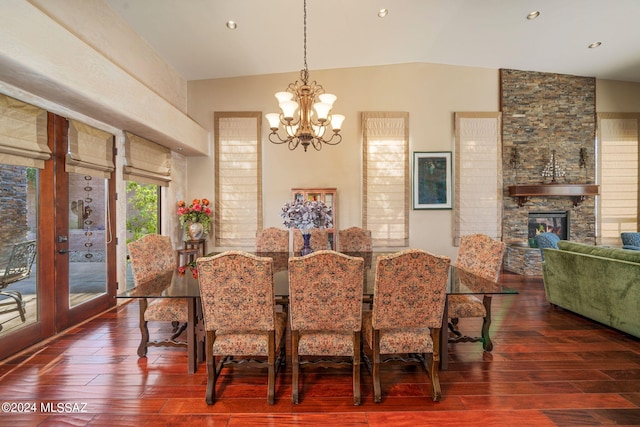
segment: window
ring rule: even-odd
[[[363,227],[371,230],[373,247],[381,247],[408,246],[409,238],[409,201],[410,197],[409,148],[409,114],[404,112],[362,112],[363,138]]]
[[[598,202],[598,240],[600,244],[620,245],[620,232],[638,231],[639,187],[638,183],[639,179],[638,172],[639,152],[638,147],[640,114],[600,113],[598,117],[598,155],[600,194]]]
[[[454,239],[454,246],[459,244],[460,236],[478,233],[485,234],[495,239],[501,240],[502,196],[501,141],[500,134],[501,130],[500,113],[455,113],[455,150]]]
[[[124,134],[125,162],[123,170],[123,177],[126,182],[126,228],[127,232],[126,239],[127,243],[137,240],[144,235],[156,233],[161,235],[160,222],[160,188],[168,186],[171,180],[171,157],[169,149],[146,139],[125,131]],[[133,278],[129,263],[127,263],[127,288],[133,286]]]
[[[215,112],[214,117],[216,187],[215,226],[215,245],[223,247],[254,246],[256,231],[262,228],[261,152],[260,136],[261,132],[261,113],[257,112],[235,113]]]

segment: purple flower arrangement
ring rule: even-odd
[[[296,200],[292,202],[287,202],[283,207],[280,215],[283,219],[283,224],[288,228],[297,228],[304,234],[309,234],[313,228],[330,228],[333,226],[332,209],[322,201]]]

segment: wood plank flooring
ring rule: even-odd
[[[264,372],[239,368],[225,370],[217,388],[219,400],[212,407],[205,404],[206,369],[203,363],[195,375],[188,375],[185,350],[178,348],[150,348],[148,357],[139,359],[136,354],[139,338],[137,302],[121,306],[0,364],[0,401],[36,405],[34,413],[0,413],[0,425],[23,426],[234,426],[553,426],[587,426],[640,425],[640,340],[547,304],[541,278],[504,273],[502,280],[521,291],[519,295],[494,297],[492,335],[495,347],[492,353],[483,353],[480,343],[450,344],[449,369],[440,373],[443,398],[438,404],[431,400],[427,375],[417,367],[391,366],[382,368],[383,402],[373,404],[371,377],[366,369],[362,370],[362,406],[353,406],[350,369],[303,368],[300,405],[292,405],[290,363],[277,380],[275,406],[266,404],[266,376]],[[168,335],[170,329],[160,324],[151,324],[151,336]],[[480,322],[462,320],[461,329],[474,332],[480,330]]]

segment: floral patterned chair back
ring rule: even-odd
[[[328,232],[324,229],[314,228],[311,232],[310,245],[313,251],[323,250],[327,250],[329,243],[328,236]],[[293,229],[293,240],[294,252],[299,253],[303,247],[304,243],[301,231],[297,229]]]
[[[347,357],[352,362],[354,390],[354,404],[360,404],[360,333],[361,327],[364,269],[364,262],[362,258],[352,257],[330,250],[321,250],[302,257],[290,257],[289,262],[289,288],[290,319],[292,335],[293,395],[293,402],[298,404],[298,383],[300,356],[334,356]]]
[[[188,309],[186,299],[180,298],[138,298],[141,316],[140,328],[142,337],[138,350],[139,358],[146,355],[148,346],[186,346],[186,341],[177,341],[178,336],[184,331],[188,317]],[[127,245],[134,281],[136,287],[154,288],[159,291],[171,284],[171,279],[177,268],[176,253],[172,246],[170,237],[156,234],[149,234]],[[169,341],[150,341],[147,321],[164,321],[182,323],[180,327],[174,327],[173,334]]]
[[[241,251],[228,251],[211,257],[204,257],[197,260],[198,273],[206,337],[208,383],[206,393],[206,402],[211,405],[215,400],[215,383],[218,377],[216,357],[220,357],[223,363],[239,362],[244,357],[260,357],[266,360],[264,365],[268,367],[268,404],[274,404],[276,368],[284,364],[286,313],[276,311],[274,290],[273,259],[266,257],[261,257]],[[276,352],[280,348],[280,356],[276,361]],[[231,360],[226,356],[235,356]]]
[[[289,230],[280,229],[275,227],[269,227],[256,233],[256,252],[289,252]]]
[[[491,302],[491,295],[484,295],[482,300],[473,295],[449,295],[448,300],[448,306],[449,328],[454,336],[448,342],[482,342],[484,350],[491,351],[493,346],[489,333],[491,322],[490,310]],[[506,248],[506,243],[495,240],[486,235],[479,234],[461,236],[458,254],[454,265],[459,268],[489,280],[498,281],[501,272],[503,258]],[[481,317],[483,321],[480,337],[470,337],[462,334],[458,328],[458,318]]]
[[[483,234],[472,234],[461,237],[455,265],[485,278],[494,280],[498,280],[501,270],[503,258],[507,245],[503,242],[495,240],[488,236]]]
[[[170,237],[156,234],[148,234],[135,241],[128,244],[129,253],[134,281],[136,285],[147,281],[168,271],[173,271],[176,267],[176,253],[172,246]]]
[[[372,238],[371,231],[360,227],[351,227],[346,229],[338,231],[338,246],[340,252],[361,252],[372,251]]]
[[[449,257],[434,255],[418,249],[409,249],[394,254],[378,257],[377,261],[372,311],[363,312],[363,338],[373,352],[374,402],[381,402],[381,394],[379,368],[381,354],[403,354],[408,353],[421,355],[412,362],[422,362],[424,367],[429,366],[433,400],[438,401],[442,397],[438,377],[438,358],[433,358],[433,354],[439,354],[439,338],[446,298],[446,289],[451,261]],[[428,359],[431,363],[423,362]]]

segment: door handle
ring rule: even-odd
[[[60,254],[65,254],[71,252],[68,250],[62,249],[57,252]]]

